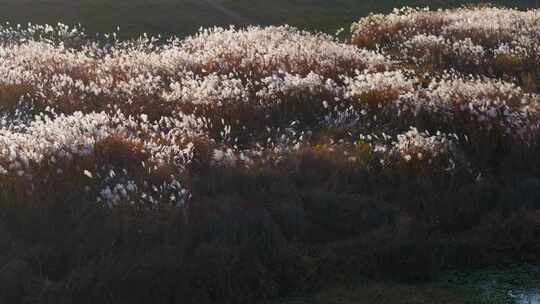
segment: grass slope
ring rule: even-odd
[[[450,1],[400,0],[366,1],[352,0],[278,0],[274,1],[252,0],[113,0],[0,0],[0,22],[46,24],[55,24],[59,22],[67,24],[81,24],[91,33],[107,33],[116,31],[117,25],[121,27],[120,37],[136,37],[143,33],[184,36],[192,33],[201,27],[233,24],[237,25],[256,24],[265,25],[286,23],[302,28],[325,31],[332,33],[342,27],[346,28],[358,17],[373,12],[389,12],[393,7],[415,6],[448,7],[476,1],[448,0]],[[491,2],[512,6],[525,7],[537,7],[537,0],[499,0]]]

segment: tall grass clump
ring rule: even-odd
[[[387,15],[370,15],[352,25],[352,44],[372,49],[381,48],[386,53],[408,65],[414,66],[422,73],[430,73],[453,68],[465,74],[479,74],[514,81],[525,88],[537,92],[540,84],[539,67],[539,51],[540,37],[539,10],[535,9],[524,11],[484,5],[434,11],[427,9],[404,8]]]

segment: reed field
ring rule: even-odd
[[[0,31],[0,303],[253,303],[313,292],[331,284],[361,280],[375,282],[426,283],[451,270],[540,263],[540,10],[507,8],[489,5],[471,5],[441,10],[405,8],[358,18],[342,36],[288,26],[207,27],[185,37],[161,37],[149,35],[125,39],[114,33],[96,38],[79,27],[5,24]],[[462,303],[443,292],[449,303]],[[437,301],[427,295],[423,301]]]

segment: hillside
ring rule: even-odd
[[[71,25],[82,24],[90,34],[116,32],[117,26],[121,27],[120,36],[126,38],[139,36],[143,33],[184,36],[195,33],[200,27],[238,25],[272,25],[289,24],[303,29],[320,30],[333,34],[341,27],[347,29],[353,21],[372,12],[390,12],[394,7],[411,6],[429,6],[433,8],[454,6],[483,1],[440,0],[436,1],[416,0],[394,0],[372,1],[342,0],[278,0],[274,1],[252,0],[122,0],[0,0],[0,24],[8,21],[14,24],[26,24],[30,22],[37,24],[55,24],[59,22]],[[524,8],[538,7],[537,0],[497,0],[492,3]]]
[[[42,26],[0,28],[0,303],[252,303],[320,290],[324,286],[349,282],[431,282],[447,271],[540,262],[540,10],[516,10],[483,5],[436,11],[406,8],[382,15],[372,14],[353,23],[347,40],[286,26],[202,29],[190,36],[160,40],[150,37],[93,41],[78,28]]]

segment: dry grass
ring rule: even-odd
[[[364,18],[355,27],[354,46],[329,36],[300,31],[290,27],[204,30],[189,38],[158,43],[152,38],[101,44],[87,40],[83,34],[63,28],[5,29],[0,46],[0,99],[3,105],[0,125],[0,231],[8,241],[0,243],[0,278],[8,277],[0,286],[13,291],[5,301],[39,303],[143,303],[248,303],[316,289],[332,281],[347,282],[361,274],[372,279],[392,279],[411,282],[429,281],[444,269],[519,261],[538,262],[540,159],[540,97],[530,85],[538,80],[523,67],[531,57],[514,57],[497,43],[510,43],[515,37],[510,27],[479,29],[458,21],[468,16],[481,26],[481,17],[494,16],[506,22],[520,19],[520,37],[538,38],[524,29],[537,26],[536,12],[477,7],[439,12],[416,11]],[[458,300],[436,288],[417,299],[417,288],[389,286],[406,301]],[[382,297],[379,286],[367,286],[352,297],[359,301],[394,301],[393,293]],[[485,51],[480,58],[468,57],[479,44]],[[455,41],[468,41],[463,49],[452,48]],[[438,43],[440,35],[450,43]],[[500,62],[494,69],[489,60]]]

